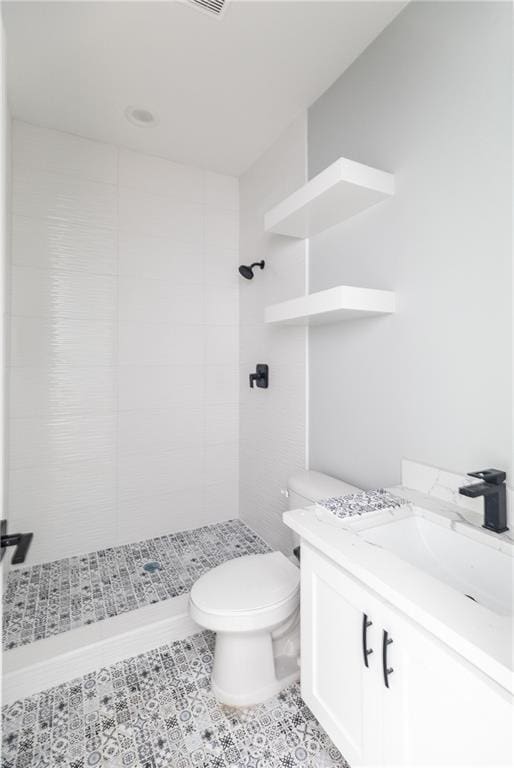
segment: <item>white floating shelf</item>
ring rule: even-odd
[[[269,323],[293,325],[298,324],[318,324],[365,317],[382,314],[395,313],[395,295],[392,291],[379,290],[347,286],[338,286],[333,288],[269,306],[265,310],[265,322]]]
[[[345,158],[340,158],[291,195],[265,214],[265,231],[301,238],[307,238],[346,220],[394,194],[394,175]]]

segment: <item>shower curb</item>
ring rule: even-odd
[[[203,630],[189,617],[188,605],[189,593],[154,604],[98,622],[6,651],[3,658],[2,706],[123,660],[177,640],[182,640]]]

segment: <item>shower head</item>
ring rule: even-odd
[[[254,276],[253,268],[258,266],[261,270],[264,269],[265,263],[264,259],[263,261],[253,263],[250,266],[242,265],[239,266],[239,271],[240,275],[246,279],[251,280]]]

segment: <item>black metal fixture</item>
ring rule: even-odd
[[[506,472],[492,468],[479,471],[466,473],[471,477],[477,478],[484,481],[481,483],[477,483],[465,486],[459,488],[459,493],[465,496],[472,498],[483,496],[485,502],[483,527],[497,533],[508,531],[506,513],[506,488],[505,484],[506,476]]]
[[[6,547],[16,546],[11,562],[14,565],[19,564],[24,562],[33,537],[33,532],[22,534],[18,533],[14,534],[7,534],[7,520],[2,520],[0,523],[0,560],[4,557]]]
[[[387,654],[387,649],[389,645],[393,643],[393,641],[386,630],[383,630],[382,658],[384,684],[386,688],[389,688],[389,677],[394,671],[393,667],[388,667]]]
[[[269,382],[269,368],[267,364],[256,364],[256,372],[249,375],[249,380],[250,388],[254,388],[254,383],[260,388],[268,388]]]
[[[372,621],[368,617],[366,613],[363,613],[362,628],[362,646],[364,662],[365,666],[369,668],[368,658],[373,652],[373,648],[368,648],[367,643],[367,632],[368,628],[372,626]]]
[[[239,272],[242,277],[249,280],[253,279],[254,275],[253,269],[258,266],[262,270],[265,266],[265,262],[263,259],[262,261],[253,263],[250,266],[242,265],[239,266]]]

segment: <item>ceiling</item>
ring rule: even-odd
[[[3,2],[7,42],[7,70],[9,98],[13,115],[31,122],[122,145],[148,153],[234,175],[242,173],[300,113],[321,94],[403,8],[406,2],[355,2],[232,0],[221,20],[213,18],[183,0],[159,2]],[[156,114],[159,124],[144,128],[132,125],[123,115],[128,104],[144,108]]]

